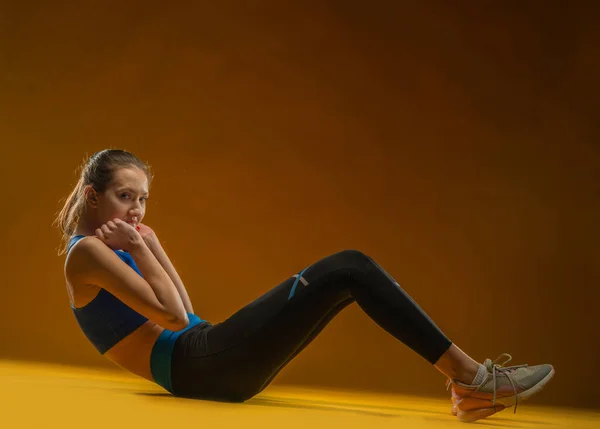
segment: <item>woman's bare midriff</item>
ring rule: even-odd
[[[142,325],[129,335],[120,341],[103,355],[127,371],[142,377],[150,381],[154,382],[150,366],[150,359],[153,346],[160,335],[165,329],[149,320]],[[74,288],[67,283],[67,287],[72,305],[77,308],[83,307],[94,299],[100,290],[97,286],[90,285]]]

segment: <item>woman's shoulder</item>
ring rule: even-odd
[[[106,246],[102,243],[94,236],[74,236],[71,240],[65,263],[65,275],[79,273],[85,270],[90,261],[90,256],[101,254]]]
[[[67,283],[72,304],[76,307],[81,307],[91,300],[97,294],[99,287],[88,282],[85,275],[89,268],[89,253],[93,247],[97,246],[97,239],[93,236],[81,236],[76,242],[71,244],[65,263],[64,270],[65,279]]]
[[[98,242],[97,237],[93,236],[76,235],[71,238],[69,242],[67,254],[67,261],[75,254],[92,250],[92,248],[96,246]]]

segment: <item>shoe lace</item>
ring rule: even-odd
[[[516,413],[519,395],[514,382],[510,375],[515,369],[529,366],[525,364],[508,367],[504,367],[504,365],[512,360],[512,356],[507,353],[503,353],[493,361],[489,358],[484,361],[483,365],[486,367],[487,371],[492,373],[493,383],[493,406],[496,407],[496,397],[497,383],[496,379],[497,375],[504,375],[509,381],[512,387],[516,397],[514,413]],[[450,385],[456,382],[449,377],[446,384],[446,390],[448,390]],[[476,390],[478,390],[486,383],[487,379],[485,379],[477,386]],[[496,362],[506,355],[508,359],[501,363]]]

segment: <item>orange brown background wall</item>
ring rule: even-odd
[[[0,168],[3,300],[0,316],[0,357],[113,368],[83,337],[70,310],[62,274],[64,258],[56,256],[59,234],[50,223],[76,181],[74,170],[83,158],[102,148],[126,148],[150,163],[156,173],[146,222],[154,228],[184,279],[198,315],[215,324],[307,265],[333,252],[354,247],[370,255],[406,289],[454,342],[479,361],[508,351],[515,363],[553,363],[557,376],[536,402],[597,408],[600,391],[590,376],[597,365],[598,325],[600,147],[598,141],[598,36],[594,2],[342,2],[125,2],[62,3],[32,2],[0,5]],[[444,379],[428,363],[378,327],[354,304],[340,314],[314,342],[279,374],[274,383],[295,383],[444,396]]]

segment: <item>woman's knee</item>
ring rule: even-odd
[[[362,275],[370,276],[374,274],[378,275],[382,274],[398,286],[398,283],[372,258],[360,250],[349,249],[336,253],[333,257],[338,258],[336,266],[341,267],[339,266],[345,267],[353,271],[357,270],[362,273]],[[354,274],[350,277],[355,278]]]
[[[362,268],[373,263],[373,260],[367,255],[360,250],[352,249],[347,249],[339,252],[333,255],[332,256],[340,260],[340,262],[351,267]]]

